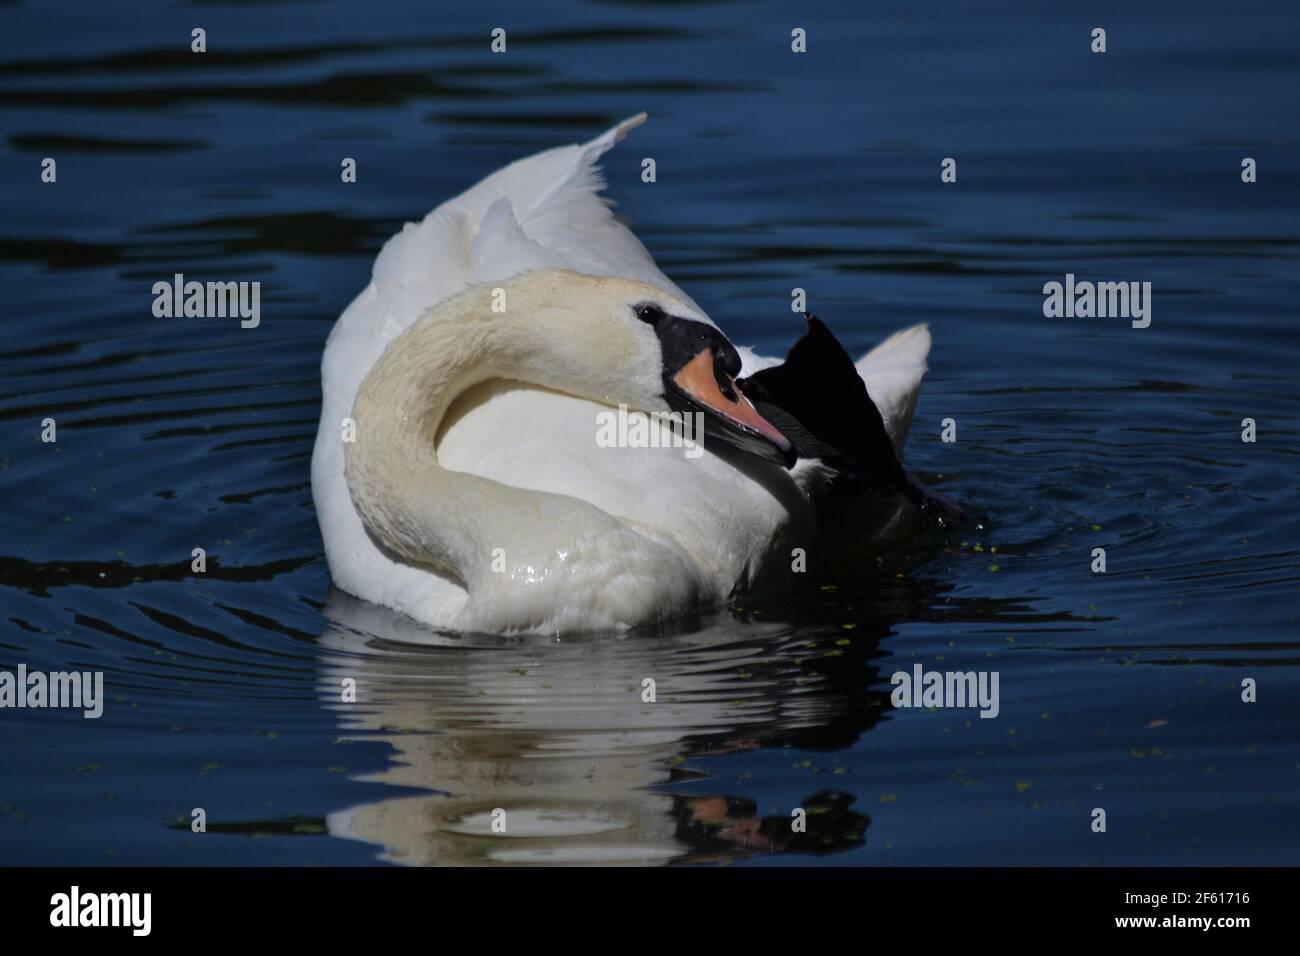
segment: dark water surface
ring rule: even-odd
[[[1295,864],[1300,846],[1300,512],[1297,508],[1300,146],[1295,4],[953,3],[272,3],[0,4],[0,270],[6,302],[0,357],[0,669],[103,670],[109,702],[97,722],[66,711],[0,710],[0,863],[740,862],[762,864]],[[448,638],[431,648],[410,622],[332,591],[308,486],[324,338],[389,234],[498,166],[536,149],[588,137],[642,109],[652,120],[607,158],[610,192],[660,263],[738,341],[781,354],[800,331],[788,298],[797,285],[855,355],[900,326],[929,321],[935,342],[907,459],[928,482],[988,517],[943,548],[837,570],[800,601],[718,612],[687,633],[549,641]],[[1082,279],[1151,281],[1156,292],[1149,329],[1118,319],[1045,319],[1040,289],[1070,271]],[[153,318],[151,285],[179,271],[191,279],[262,282],[262,322]],[[999,672],[1002,713],[892,708],[889,676],[913,667]],[[360,705],[331,704],[345,676],[360,681]],[[644,675],[657,678],[659,703],[630,705]],[[510,836],[490,834],[491,810],[510,810]],[[188,52],[192,27],[207,28],[209,53]],[[487,52],[494,26],[508,29],[508,53]],[[789,52],[792,27],[808,29],[809,53]],[[792,808],[809,809],[808,833],[790,834]],[[1108,29],[1108,53],[1089,53],[1089,31]],[[939,183],[939,161],[958,159],[958,183]],[[343,156],[358,159],[359,182],[338,181]],[[192,808],[207,810],[208,834],[189,832]],[[208,549],[207,574],[190,572],[191,549]],[[44,156],[57,158],[57,184],[39,182]],[[639,181],[644,156],[657,158],[658,183]],[[1090,572],[1094,547],[1107,549],[1108,573]],[[1258,161],[1258,183],[1240,182],[1245,156]],[[957,420],[957,443],[940,442],[942,419]],[[57,419],[57,444],[40,442],[45,417]],[[1241,702],[1242,679],[1258,682],[1258,703]],[[1095,807],[1108,811],[1107,833],[1090,832]],[[1257,420],[1258,442],[1240,441],[1244,417]]]

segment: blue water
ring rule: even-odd
[[[0,670],[103,670],[109,699],[99,721],[65,711],[0,710],[0,864],[688,863],[789,864],[1286,864],[1300,857],[1300,708],[1297,307],[1300,279],[1297,21],[1294,4],[748,3],[87,3],[0,3],[0,271],[6,303],[0,361]],[[944,544],[829,572],[810,597],[719,611],[681,634],[532,641],[448,637],[432,648],[411,623],[332,591],[308,486],[323,341],[389,234],[497,167],[537,149],[586,138],[643,109],[651,119],[607,159],[609,193],[664,268],[739,342],[779,355],[801,331],[788,303],[795,286],[855,355],[901,326],[929,321],[935,343],[907,459],[926,482],[984,517]],[[191,278],[262,282],[262,324],[153,317],[151,286],[179,271]],[[890,674],[914,666],[999,672],[1001,713],[892,708]],[[1065,277],[1152,282],[1152,323],[1043,316],[1042,285]],[[658,704],[628,706],[645,675],[658,679]],[[335,704],[342,678],[357,679],[360,704]],[[341,157],[358,159],[358,183],[340,183]],[[491,834],[493,809],[510,813],[510,834]],[[191,549],[207,548],[207,574],[190,572]],[[939,182],[942,158],[957,159],[958,182]],[[790,833],[791,811],[808,810],[808,833]],[[792,28],[808,31],[808,53],[790,52]],[[1094,26],[1107,29],[1107,53],[1089,52]],[[207,29],[208,53],[188,51],[196,26]],[[487,50],[496,26],[507,29],[507,53]],[[39,181],[45,156],[57,158],[57,183]],[[1093,548],[1107,549],[1107,573],[1091,573]],[[208,833],[190,832],[192,809],[206,810]],[[645,156],[657,159],[657,183],[640,182]],[[1258,182],[1241,182],[1242,158],[1256,159]],[[57,420],[57,443],[40,442],[44,418]],[[956,420],[957,442],[940,441],[944,418]]]

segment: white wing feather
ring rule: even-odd
[[[886,429],[900,454],[908,433],[915,408],[921,382],[928,368],[926,360],[931,346],[931,336],[927,324],[920,324],[896,332],[869,352],[855,364],[867,387],[868,393],[881,413]]]

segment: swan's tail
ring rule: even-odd
[[[865,382],[870,396],[880,412],[887,432],[900,454],[908,433],[922,380],[928,368],[926,361],[931,347],[931,336],[927,324],[920,324],[896,332],[873,349],[855,363],[858,372]]]

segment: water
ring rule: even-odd
[[[742,3],[400,4],[0,4],[0,158],[5,329],[0,378],[0,668],[104,670],[109,699],[102,719],[30,709],[0,713],[0,862],[262,864],[577,862],[796,864],[1294,864],[1300,797],[1297,465],[1300,140],[1296,133],[1296,22],[1291,4],[1045,7],[940,4]],[[800,331],[788,298],[797,285],[855,355],[897,327],[928,320],[936,340],[907,458],[927,482],[987,517],[944,547],[826,573],[798,600],[716,612],[685,633],[536,641],[430,636],[331,589],[308,486],[323,340],[388,234],[494,168],[536,149],[586,137],[643,108],[652,120],[607,159],[610,191],[659,262],[738,341],[780,354]],[[262,324],[153,318],[151,285],[173,275],[262,282]],[[1002,713],[891,708],[889,675],[919,663],[928,669],[998,671]],[[1151,281],[1153,323],[1042,317],[1042,285],[1072,272],[1085,279]],[[360,705],[336,704],[344,676],[358,680]],[[496,807],[513,813],[509,838],[489,833]],[[486,52],[492,27],[508,28],[508,54]],[[187,52],[192,27],[208,29],[208,54]],[[339,183],[341,157],[358,158],[359,182]],[[1089,53],[1089,31],[1107,27],[1109,53]],[[789,53],[791,27],[808,30],[809,53]],[[57,185],[38,181],[42,157],[58,158]],[[653,707],[635,697],[646,675],[661,688]],[[939,183],[939,161],[957,158],[958,183]],[[657,158],[658,183],[640,183],[642,157]],[[809,810],[807,834],[790,834],[793,808]],[[1091,574],[1092,548],[1107,549],[1108,573]],[[1258,161],[1258,183],[1239,181],[1244,156]],[[207,810],[208,833],[189,832],[193,808]],[[57,419],[57,444],[39,441],[43,418]],[[940,442],[941,419],[957,420],[957,443]],[[208,549],[207,574],[188,569],[197,546]],[[1239,440],[1244,417],[1257,420],[1258,442]],[[1108,811],[1107,833],[1090,832],[1095,807]],[[1241,702],[1246,677],[1258,682],[1258,703]]]

